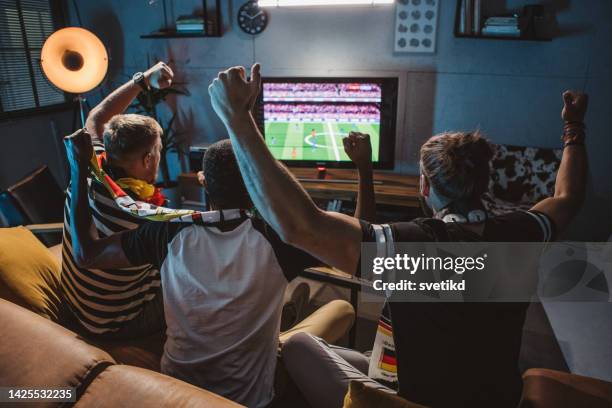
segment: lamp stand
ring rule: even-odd
[[[81,95],[83,94],[79,94],[74,97],[73,101],[78,103],[78,107],[75,106],[74,114],[73,119],[73,130],[75,131],[81,128],[85,128],[85,109],[84,105],[87,100]],[[80,127],[78,121],[78,117],[80,117]]]

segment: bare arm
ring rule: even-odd
[[[549,216],[555,224],[559,233],[565,229],[579,210],[584,200],[587,175],[587,155],[584,143],[584,127],[583,122],[588,102],[587,96],[583,94],[577,94],[568,91],[563,94],[564,104],[562,117],[565,122],[564,133],[564,141],[565,145],[562,158],[556,180],[554,196],[543,200],[536,204],[532,209],[539,211]],[[573,138],[572,134],[581,134],[578,138]]]
[[[87,196],[88,192],[87,179],[89,159],[93,153],[93,149],[90,136],[84,130],[79,130],[74,134],[65,138],[65,143],[71,170],[70,201],[71,222],[70,229],[72,240],[73,253],[75,261],[79,267],[88,268],[124,268],[134,266],[128,261],[121,244],[121,234],[115,234],[105,238],[99,238],[92,217]]]
[[[356,218],[365,220],[369,222],[375,222],[376,214],[376,205],[373,181],[372,152],[371,144],[369,135],[357,132],[350,132],[348,137],[343,139],[344,150],[356,166],[358,170],[359,181],[359,185],[355,215]]]
[[[85,126],[86,129],[94,140],[101,141],[104,129],[104,125],[115,115],[123,113],[138,95],[142,89],[139,85],[130,80],[114,91],[109,95],[89,113]],[[144,73],[145,82],[148,87],[154,87],[162,89],[171,85],[173,74],[172,70],[163,62],[159,62]]]
[[[272,155],[258,130],[250,111],[259,91],[260,82],[259,65],[255,64],[252,70],[252,80],[246,82],[244,68],[232,68],[219,74],[208,89],[214,109],[227,127],[247,189],[255,205],[264,218],[280,236],[284,241],[310,253],[324,262],[350,273],[355,273],[359,257],[361,237],[361,229],[358,220],[341,214],[324,212],[317,207],[297,181]]]

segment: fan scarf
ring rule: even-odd
[[[150,202],[142,201],[136,201],[125,192],[120,185],[111,178],[103,169],[95,153],[94,153],[90,161],[90,170],[93,178],[107,189],[120,209],[135,217],[145,219],[150,221],[187,222],[203,225],[220,222],[220,221],[241,218],[245,213],[241,210],[235,209],[219,211],[209,211],[205,212],[183,209],[172,209],[156,205]],[[121,179],[125,188],[131,188],[133,183],[129,182],[125,184],[125,179]],[[143,193],[136,192],[140,198]]]

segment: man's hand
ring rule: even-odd
[[[171,86],[174,74],[171,68],[163,62],[159,62],[144,72],[144,76],[147,83],[150,87],[158,89],[162,89],[167,88]]]
[[[565,91],[563,94],[564,105],[561,116],[565,122],[583,122],[585,114],[587,109],[588,103],[588,95],[582,93],[571,91]]]
[[[259,94],[261,85],[260,66],[257,62],[251,69],[251,76],[250,81],[246,79],[245,67],[233,67],[225,71],[221,72],[208,88],[213,108],[222,121],[227,126],[236,118],[243,117],[251,111]]]
[[[356,166],[358,168],[362,168],[371,165],[372,153],[372,149],[369,135],[367,134],[356,132],[350,132],[348,137],[343,138],[344,149],[346,153]]]
[[[81,169],[87,169],[92,156],[93,156],[93,147],[91,137],[85,129],[81,129],[76,132],[64,138],[64,142],[66,149],[68,161],[72,170]]]

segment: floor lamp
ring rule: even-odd
[[[78,102],[78,107],[75,107],[75,115],[73,126],[78,112],[80,118],[81,127],[85,126],[84,99],[82,95],[98,86],[106,75],[108,67],[108,55],[103,43],[91,32],[79,27],[69,27],[57,31],[47,38],[42,48],[40,61],[43,73],[52,84],[64,92],[75,95],[74,100]],[[63,147],[57,133],[56,127],[52,125],[52,130],[55,134],[54,140],[61,164],[63,156]],[[67,172],[65,166],[61,166],[65,182]]]
[[[79,27],[69,27],[57,31],[47,38],[41,52],[41,64],[43,72],[49,81],[62,91],[75,95],[75,101],[77,101],[82,128],[85,124],[84,99],[82,95],[98,86],[105,76],[108,68],[108,56],[104,45],[94,34],[87,30]]]

